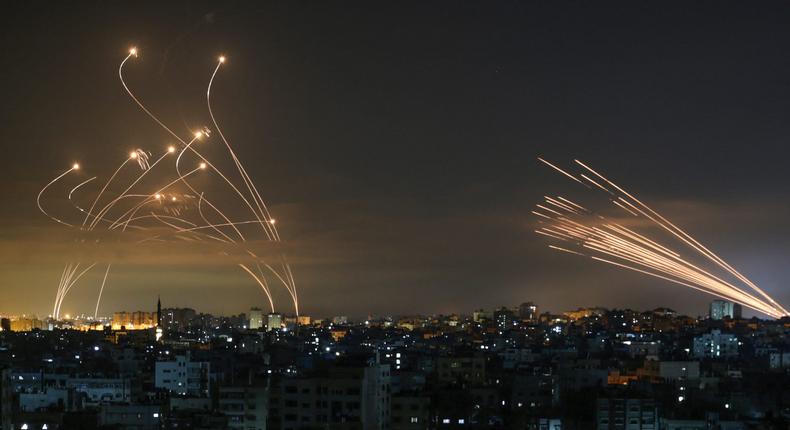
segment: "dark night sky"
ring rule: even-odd
[[[0,312],[49,312],[71,239],[36,210],[35,197],[40,187],[76,160],[106,176],[132,148],[165,146],[169,138],[133,106],[117,80],[117,67],[130,45],[142,52],[125,73],[138,94],[180,133],[208,123],[204,100],[205,86],[219,53],[230,58],[215,84],[215,107],[223,126],[273,210],[290,251],[304,311],[311,314],[458,312],[531,300],[552,311],[594,305],[648,308],[664,305],[695,315],[705,311],[706,295],[549,251],[534,233],[530,209],[545,193],[568,189],[569,184],[534,161],[538,154],[565,164],[574,158],[584,159],[627,186],[707,244],[781,302],[789,304],[790,210],[787,170],[790,100],[790,4],[729,2],[314,2],[100,2],[6,2],[2,20],[2,123],[0,133],[4,158],[0,236]],[[148,259],[116,246],[107,251],[121,261],[108,284],[102,312],[150,308],[160,293],[164,303],[214,312],[241,312],[265,298],[233,264],[219,263],[213,254],[177,249]],[[70,313],[92,312],[100,275],[97,271],[75,288],[62,308]]]

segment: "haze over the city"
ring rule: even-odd
[[[709,247],[780,303],[789,304],[790,240],[787,169],[790,89],[786,3],[753,8],[745,3],[577,4],[506,2],[457,5],[451,2],[353,3],[344,8],[292,3],[169,2],[146,8],[130,3],[19,5],[3,17],[2,141],[4,156],[0,234],[0,312],[50,314],[64,266],[71,260],[112,262],[99,314],[122,310],[153,309],[158,295],[166,305],[230,314],[269,303],[259,287],[231,258],[218,257],[220,248],[187,242],[139,245],[118,235],[82,234],[51,221],[36,208],[36,196],[42,187],[77,161],[81,167],[46,208],[79,224],[84,217],[62,197],[72,187],[96,174],[105,178],[138,147],[155,152],[176,142],[132,102],[118,79],[118,67],[132,46],[140,51],[124,73],[134,92],[181,136],[212,126],[205,104],[206,85],[220,55],[227,57],[212,90],[213,111],[272,213],[293,273],[302,313],[326,315],[449,313],[534,301],[543,309],[558,311],[592,306],[650,309],[663,305],[691,315],[705,314],[712,296],[657,279],[549,250],[530,212],[546,193],[566,193],[573,185],[537,161],[538,156],[566,165],[578,158],[599,169]],[[78,282],[63,301],[62,312],[93,314],[104,271],[99,265]],[[273,300],[290,313],[288,291],[273,286]],[[206,196],[221,200],[227,191],[214,183],[205,183]],[[223,144],[214,132],[204,145],[216,149]]]

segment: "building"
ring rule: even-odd
[[[13,392],[11,384],[9,382],[10,374],[9,370],[0,368],[0,430],[12,430],[12,420]]]
[[[515,321],[515,317],[513,311],[504,307],[502,307],[495,311],[494,310],[493,316],[495,323],[499,329],[504,330],[513,328]]]
[[[700,379],[700,369],[699,362],[695,361],[661,361],[659,364],[659,377],[666,381],[681,381],[691,379]]]
[[[137,311],[133,312],[120,311],[113,314],[112,327],[113,330],[122,330],[120,329],[131,330],[148,329],[153,328],[156,326],[158,318],[156,312]]]
[[[250,309],[249,317],[249,321],[248,328],[252,330],[256,330],[264,327],[263,312],[261,309],[254,307]]]
[[[569,311],[563,312],[563,316],[572,321],[574,321],[585,318],[589,318],[594,316],[603,317],[606,313],[606,309],[596,307],[590,308],[579,308],[574,311]],[[621,320],[625,315],[618,315]]]
[[[790,352],[770,352],[769,355],[769,369],[781,369],[785,368],[790,367]]]
[[[126,378],[102,378],[100,377],[94,378],[68,377],[65,381],[65,388],[86,394],[85,405],[92,406],[111,403],[128,402],[132,397],[132,391],[133,380]]]
[[[493,314],[482,309],[478,309],[473,312],[473,321],[477,323],[481,323],[481,324],[488,320],[490,320],[493,318]]]
[[[22,332],[31,331],[35,329],[44,329],[46,326],[44,322],[36,318],[18,318],[10,321],[9,331]]]
[[[189,308],[167,308],[162,311],[162,318],[161,323],[166,330],[179,332],[182,331],[186,331],[187,327],[192,323],[196,316],[196,310]]]
[[[266,331],[279,330],[282,328],[283,322],[283,318],[281,314],[277,313],[269,313],[267,316]]]
[[[599,398],[597,402],[596,415],[596,430],[658,430],[659,426],[658,407],[654,400],[649,399]]]
[[[740,319],[742,316],[742,306],[739,304],[723,300],[714,300],[710,303],[709,316],[711,320],[721,320],[726,318],[733,319]]]
[[[382,430],[389,428],[390,416],[390,367],[375,360],[367,360],[363,362],[342,362],[309,376],[292,378],[285,377],[276,381],[272,388],[270,407],[270,423],[272,428],[283,429],[305,429],[320,428]]]
[[[4,318],[0,318],[0,331],[11,331],[11,322],[9,318],[2,317]]]
[[[391,396],[391,430],[423,430],[430,427],[430,397],[425,395],[411,395],[401,394]]]
[[[155,365],[155,387],[159,389],[164,389],[179,395],[186,396],[186,395],[199,397],[208,396],[210,386],[209,377],[210,363],[206,362],[197,362],[191,360],[191,355],[188,353],[176,355],[173,360],[167,361],[157,361]]]
[[[440,357],[437,361],[438,379],[441,384],[452,384],[457,383],[464,384],[479,385],[486,381],[485,364],[485,358],[482,356],[473,356],[471,357]]]
[[[18,399],[19,410],[23,412],[31,412],[40,411],[57,408],[67,411],[77,410],[80,406],[75,395],[76,391],[72,389],[45,387],[45,388],[29,392],[19,392]]]
[[[263,384],[259,386],[223,386],[219,388],[218,400],[218,404],[220,412],[228,417],[228,428],[234,429],[255,430],[266,430],[267,426],[269,397],[268,386]]]
[[[519,305],[518,310],[518,314],[519,318],[523,321],[528,321],[533,322],[537,321],[539,314],[537,305],[531,302],[526,302]]]
[[[98,424],[104,428],[119,428],[129,430],[157,430],[161,429],[160,422],[163,410],[163,406],[154,404],[150,405],[136,404],[115,404],[111,405],[104,405],[99,409],[98,420]]]
[[[737,338],[734,334],[723,333],[719,330],[712,330],[711,332],[698,336],[694,337],[693,344],[693,355],[697,358],[733,358],[738,356],[739,343]]]

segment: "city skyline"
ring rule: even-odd
[[[99,2],[46,0],[9,2],[0,17],[2,62],[0,206],[0,430],[774,430],[790,428],[790,182],[786,175],[790,149],[790,26],[790,2],[483,1],[426,0],[317,2],[192,0]]]
[[[2,209],[2,311],[48,314],[66,254],[117,262],[103,304],[109,310],[161,293],[164,301],[226,314],[252,303],[263,307],[267,300],[251,280],[217,257],[217,250],[172,245],[134,248],[104,237],[100,247],[80,235],[62,231],[35,211],[34,192],[75,161],[89,169],[122,161],[130,149],[166,147],[168,140],[126,98],[113,70],[131,45],[143,52],[128,79],[181,132],[209,124],[198,98],[217,55],[228,55],[216,101],[225,133],[232,137],[279,223],[306,314],[365,314],[446,313],[532,300],[555,310],[591,306],[648,309],[653,302],[692,315],[703,314],[711,297],[647,278],[545,252],[528,212],[546,189],[559,189],[559,180],[546,173],[534,158],[591,160],[705,243],[783,304],[790,302],[785,284],[790,236],[784,222],[790,210],[780,197],[790,191],[782,174],[787,126],[769,112],[781,112],[787,66],[779,52],[787,38],[769,8],[757,10],[731,5],[717,10],[713,20],[704,8],[655,15],[633,7],[626,22],[608,16],[606,8],[513,5],[498,9],[474,6],[447,11],[429,4],[417,18],[414,5],[351,12],[295,10],[273,6],[163,7],[161,18],[117,4],[85,14],[79,30],[62,24],[79,11],[52,8],[33,23],[48,32],[27,32],[20,20],[7,26],[26,37],[2,42],[15,61],[3,85],[9,101],[3,111],[9,122],[1,131],[10,161],[2,183],[9,201]],[[64,314],[91,313],[103,273],[88,273],[63,303]],[[537,17],[565,17],[553,27]],[[117,14],[124,16],[109,27],[100,23]],[[287,304],[286,292],[279,290],[275,299]],[[611,44],[627,35],[633,44]],[[38,77],[51,69],[53,80]],[[140,36],[143,21],[151,31]],[[250,25],[260,18],[269,25]]]

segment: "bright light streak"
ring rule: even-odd
[[[732,301],[759,312],[778,318],[788,314],[787,310],[781,307],[763,291],[692,237],[627,192],[622,188],[582,162],[574,161],[618,192],[618,194],[582,173],[580,177],[613,196],[607,200],[635,217],[640,218],[655,227],[659,227],[693,251],[694,255],[714,264],[721,273],[708,269],[665,244],[660,244],[658,240],[625,227],[562,197],[552,198],[545,195],[545,202],[558,210],[537,204],[543,212],[531,211],[534,215],[539,216],[543,225],[536,233],[565,242],[567,246],[548,245],[551,249],[592,258],[594,260],[655,277],[721,298]],[[542,162],[563,175],[578,182],[575,176],[560,168],[539,158]]]
[[[280,241],[276,224],[260,194],[220,129],[213,114],[210,99],[211,86],[222,63],[226,61],[226,56],[220,56],[207,87],[206,102],[213,124],[238,171],[238,176],[226,175],[214,164],[191,145],[195,141],[209,136],[209,128],[193,132],[194,138],[188,142],[167,126],[136,97],[124,80],[124,67],[130,58],[138,55],[137,47],[131,47],[118,68],[118,75],[124,89],[137,106],[181,144],[169,145],[166,152],[149,164],[150,151],[136,149],[120,164],[99,189],[92,191],[89,186],[96,177],[90,178],[71,188],[67,195],[72,206],[85,216],[80,230],[93,231],[102,228],[125,231],[128,227],[143,233],[157,227],[157,236],[150,236],[135,242],[177,240],[194,242],[213,240],[229,244],[243,244],[248,241],[238,227],[247,224],[260,226],[259,235],[264,234],[267,241]],[[253,215],[240,218],[225,213],[224,207],[208,200],[203,193],[185,179],[195,171],[210,169],[230,187]],[[283,285],[291,297],[297,316],[299,312],[298,297],[294,278],[285,255],[281,254],[278,261],[270,262],[258,256],[250,249],[244,249],[252,257],[258,273],[253,273],[251,264],[244,265],[243,269],[250,274],[265,292],[274,312],[274,302],[266,279],[271,277]],[[58,317],[66,295],[82,276],[97,264],[68,263],[65,267],[58,285],[53,315]],[[72,171],[79,170],[79,164],[74,163],[72,168],[56,177],[39,192],[37,203],[41,212],[57,222],[70,227],[76,226],[52,216],[41,205],[44,192]],[[172,176],[160,168],[149,174],[166,155],[176,153],[178,148],[182,148],[175,161],[176,179],[168,183]],[[132,159],[143,170],[118,189],[117,184],[129,176],[120,172]],[[198,168],[182,174],[179,168],[179,162],[183,155],[197,157]],[[96,318],[111,266],[107,264],[94,311]],[[91,205],[80,206],[80,194],[90,193]],[[180,181],[189,189],[171,192],[165,191]],[[179,205],[148,205],[169,198],[171,202],[179,201]],[[232,238],[222,230],[230,230],[237,232],[238,238]],[[134,186],[147,189],[130,192]],[[203,207],[209,208],[213,213],[203,213]],[[162,226],[168,229],[169,233],[161,234]],[[137,214],[147,205],[145,213]],[[560,202],[561,208],[569,207]],[[218,233],[211,235],[210,229]]]

